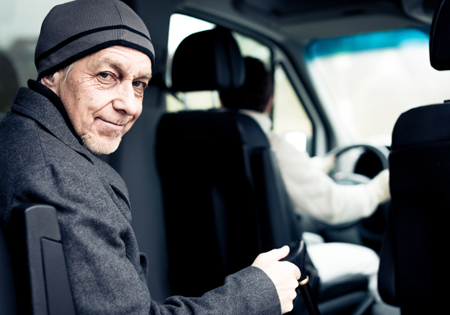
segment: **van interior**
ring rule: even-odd
[[[382,296],[395,312],[401,309],[402,314],[438,314],[432,311],[446,305],[441,285],[448,276],[435,276],[444,270],[442,242],[447,224],[448,200],[446,173],[447,114],[446,106],[410,113],[411,109],[430,104],[440,104],[450,98],[450,74],[444,60],[433,68],[430,62],[430,42],[434,42],[434,56],[441,52],[445,57],[445,36],[434,30],[445,29],[446,25],[432,22],[439,9],[445,10],[445,0],[179,0],[122,0],[139,14],[149,29],[156,54],[152,78],[145,94],[142,114],[133,127],[124,137],[118,150],[109,156],[101,156],[125,179],[130,195],[134,228],[141,250],[147,254],[149,261],[148,282],[152,298],[161,303],[170,295],[181,293],[196,295],[220,283],[226,275],[251,263],[258,253],[293,241],[306,231],[319,236],[326,242],[345,242],[369,247],[380,255],[387,249],[383,239],[394,237],[394,257],[384,261],[386,285],[392,289],[383,291]],[[271,74],[274,88],[274,103],[271,114],[274,132],[284,135],[298,149],[312,156],[337,155],[336,165],[329,175],[342,186],[366,183],[383,169],[391,169],[391,195],[399,201],[383,203],[371,217],[334,226],[305,215],[294,215],[288,198],[280,188],[283,184],[267,141],[248,116],[222,112],[218,91],[225,86],[238,85],[244,75],[239,64],[242,57],[252,57],[262,61]],[[3,0],[0,7],[0,119],[8,111],[18,87],[37,77],[34,61],[34,50],[42,21],[50,9],[66,0]],[[361,278],[329,286],[317,297],[321,314],[379,314],[361,286]],[[413,277],[431,279],[423,282],[431,293],[417,297],[412,286],[399,280]],[[265,211],[264,231],[255,225],[252,210],[256,207]],[[217,44],[231,49],[223,59],[214,54]],[[206,32],[207,36],[183,46],[189,36]],[[214,77],[210,70],[222,66],[222,76]],[[412,261],[421,261],[426,271],[413,268]],[[194,281],[200,274],[208,274],[204,283]],[[217,174],[218,182],[210,185],[211,173]],[[185,278],[180,288],[173,279]],[[415,248],[418,256],[407,254]],[[392,208],[404,209],[396,215]],[[282,209],[275,216],[273,208]],[[444,144],[436,149],[434,143]]]

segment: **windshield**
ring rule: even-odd
[[[429,62],[429,28],[422,29],[406,29],[365,34],[337,38],[316,40],[310,43],[306,51],[308,68],[319,96],[327,111],[338,126],[342,129],[352,142],[368,142],[374,144],[390,145],[390,139],[395,122],[401,113],[411,108],[427,104],[440,103],[450,98],[450,72],[440,72],[433,69]]]

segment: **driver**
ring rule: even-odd
[[[246,70],[246,78],[243,86],[236,89],[220,91],[220,97],[222,106],[229,109],[236,110],[253,118],[266,134],[276,156],[283,179],[294,206],[301,214],[306,213],[317,219],[330,224],[338,224],[352,221],[370,216],[377,209],[378,205],[390,200],[389,185],[389,170],[384,170],[368,183],[363,185],[347,186],[336,184],[327,174],[325,169],[329,169],[334,160],[318,163],[305,152],[299,151],[282,136],[278,135],[271,131],[272,123],[269,116],[273,103],[273,92],[271,79],[262,62],[248,56],[245,60]],[[314,244],[308,243],[308,252],[319,273],[321,280],[327,282],[341,277],[359,274],[370,276],[370,288],[374,296],[379,299],[376,281],[379,263],[378,255],[372,250],[359,245],[340,243],[324,243]]]
[[[222,106],[229,109],[236,110],[253,118],[266,134],[276,156],[283,179],[294,206],[301,214],[305,213],[323,222],[330,224],[338,224],[345,223],[368,217],[373,214],[379,204],[386,202],[390,199],[389,184],[389,171],[385,170],[381,172],[367,184],[361,185],[338,185],[326,174],[334,160],[323,160],[323,163],[317,163],[317,158],[311,159],[307,152],[302,152],[298,150],[282,136],[278,135],[271,131],[272,123],[269,116],[273,103],[272,82],[262,63],[254,58],[246,57],[245,61],[246,65],[246,77],[244,85],[237,89],[221,91],[220,96]]]

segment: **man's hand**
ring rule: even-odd
[[[289,312],[293,309],[293,301],[297,295],[295,290],[298,286],[298,280],[300,277],[300,271],[298,267],[291,263],[286,261],[280,262],[279,260],[287,256],[289,252],[289,246],[285,246],[279,249],[275,249],[265,253],[260,254],[255,260],[252,266],[257,267],[264,271],[269,277],[275,285],[280,301],[282,314]]]
[[[371,180],[368,184],[368,185],[372,187],[376,194],[377,194],[379,201],[380,204],[390,200],[391,196],[390,195],[389,180],[390,174],[388,169],[386,169],[382,171]]]
[[[335,163],[337,158],[333,154],[329,156],[320,157],[322,156],[316,156],[311,158],[311,161],[314,167],[318,169],[323,171],[325,174],[329,174],[331,170],[335,167]]]

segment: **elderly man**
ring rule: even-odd
[[[44,20],[37,45],[35,57],[38,73],[38,81],[29,80],[29,88],[20,88],[11,109],[0,124],[0,175],[2,179],[0,191],[0,224],[6,235],[10,234],[9,218],[11,209],[20,203],[31,202],[50,204],[56,208],[74,301],[78,314],[278,314],[291,310],[300,273],[294,264],[278,261],[288,254],[288,246],[259,255],[251,266],[228,277],[223,286],[209,292],[200,298],[170,297],[161,305],[152,302],[145,278],[145,257],[139,253],[137,242],[131,226],[130,204],[125,183],[114,170],[98,158],[96,154],[108,154],[116,150],[123,136],[132,126],[141,113],[144,91],[152,75],[154,52],[149,33],[141,19],[129,7],[117,0],[79,0],[54,7]]]

